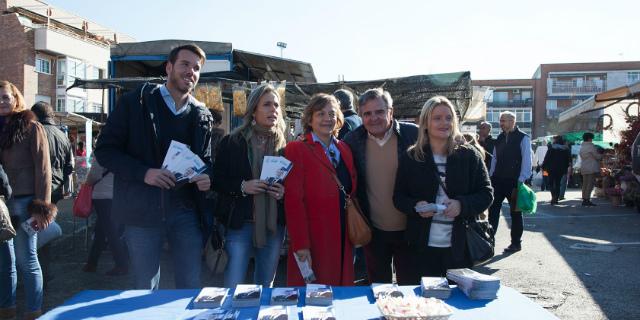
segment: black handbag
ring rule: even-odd
[[[474,266],[491,259],[494,255],[495,239],[493,230],[490,224],[487,220],[479,220],[475,217],[472,218],[464,219],[463,223],[465,227],[466,239],[466,245],[469,252],[471,261]],[[436,173],[435,177],[446,194],[449,195],[448,190],[440,178],[437,174],[438,170],[434,163],[434,168]]]
[[[205,262],[210,271],[216,274],[224,273],[228,260],[228,255],[225,249],[226,234],[230,224],[231,219],[235,206],[235,198],[231,203],[227,218],[227,223],[224,227],[224,232],[221,232],[219,223],[217,221],[212,229],[212,232],[207,241],[205,248]]]
[[[473,265],[476,265],[491,259],[494,255],[495,240],[492,228],[488,221],[472,219],[466,219],[464,221],[466,237],[466,243]]]

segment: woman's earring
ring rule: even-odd
[[[256,125],[256,122],[254,118],[251,122],[251,125],[254,126]]]

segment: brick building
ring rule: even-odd
[[[598,93],[636,82],[640,80],[640,61],[630,61],[626,62],[571,63],[549,64],[541,64],[530,79],[476,80],[472,81],[472,86],[488,86],[494,89],[492,102],[488,102],[486,118],[494,126],[493,135],[499,133],[498,122],[499,113],[506,110],[515,112],[520,127],[534,138],[558,133],[562,131],[558,125],[558,117],[560,113],[576,105]],[[595,112],[588,115],[593,118],[593,130],[597,129],[595,123],[602,112]]]
[[[28,107],[39,100],[51,103],[58,112],[66,112],[84,114],[89,116],[102,114],[106,108],[108,96],[99,91],[93,90],[73,89],[66,91],[76,78],[87,79],[108,77],[107,70],[110,57],[110,45],[118,41],[131,41],[132,39],[58,8],[53,7],[40,0],[0,0],[0,54],[0,78],[13,82],[23,93]]]

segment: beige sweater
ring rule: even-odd
[[[370,208],[370,217],[374,227],[384,231],[402,231],[406,229],[406,215],[396,209],[393,203],[393,196],[397,169],[398,165],[397,148],[397,135],[392,134],[390,139],[381,147],[371,138],[367,139],[366,153],[367,165],[366,163],[367,186],[367,191]]]
[[[590,174],[599,173],[600,169],[600,161],[603,156],[597,152],[595,145],[591,142],[583,142],[580,149],[580,155],[581,161],[580,174]]]

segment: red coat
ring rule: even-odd
[[[293,167],[285,181],[285,211],[288,233],[291,241],[288,255],[287,286],[301,286],[305,285],[293,255],[295,251],[302,249],[310,249],[313,270],[317,279],[316,283],[338,286],[352,286],[354,281],[353,258],[352,252],[353,246],[345,233],[344,246],[344,256],[340,257],[341,250],[340,237],[341,232],[339,191],[336,182],[330,173],[329,168],[335,172],[320,143],[314,143],[309,133],[304,141],[289,142],[285,150],[285,157],[293,162]],[[350,174],[353,188],[351,194],[355,195],[356,177],[352,154],[347,144],[339,141],[337,145],[341,156]]]

